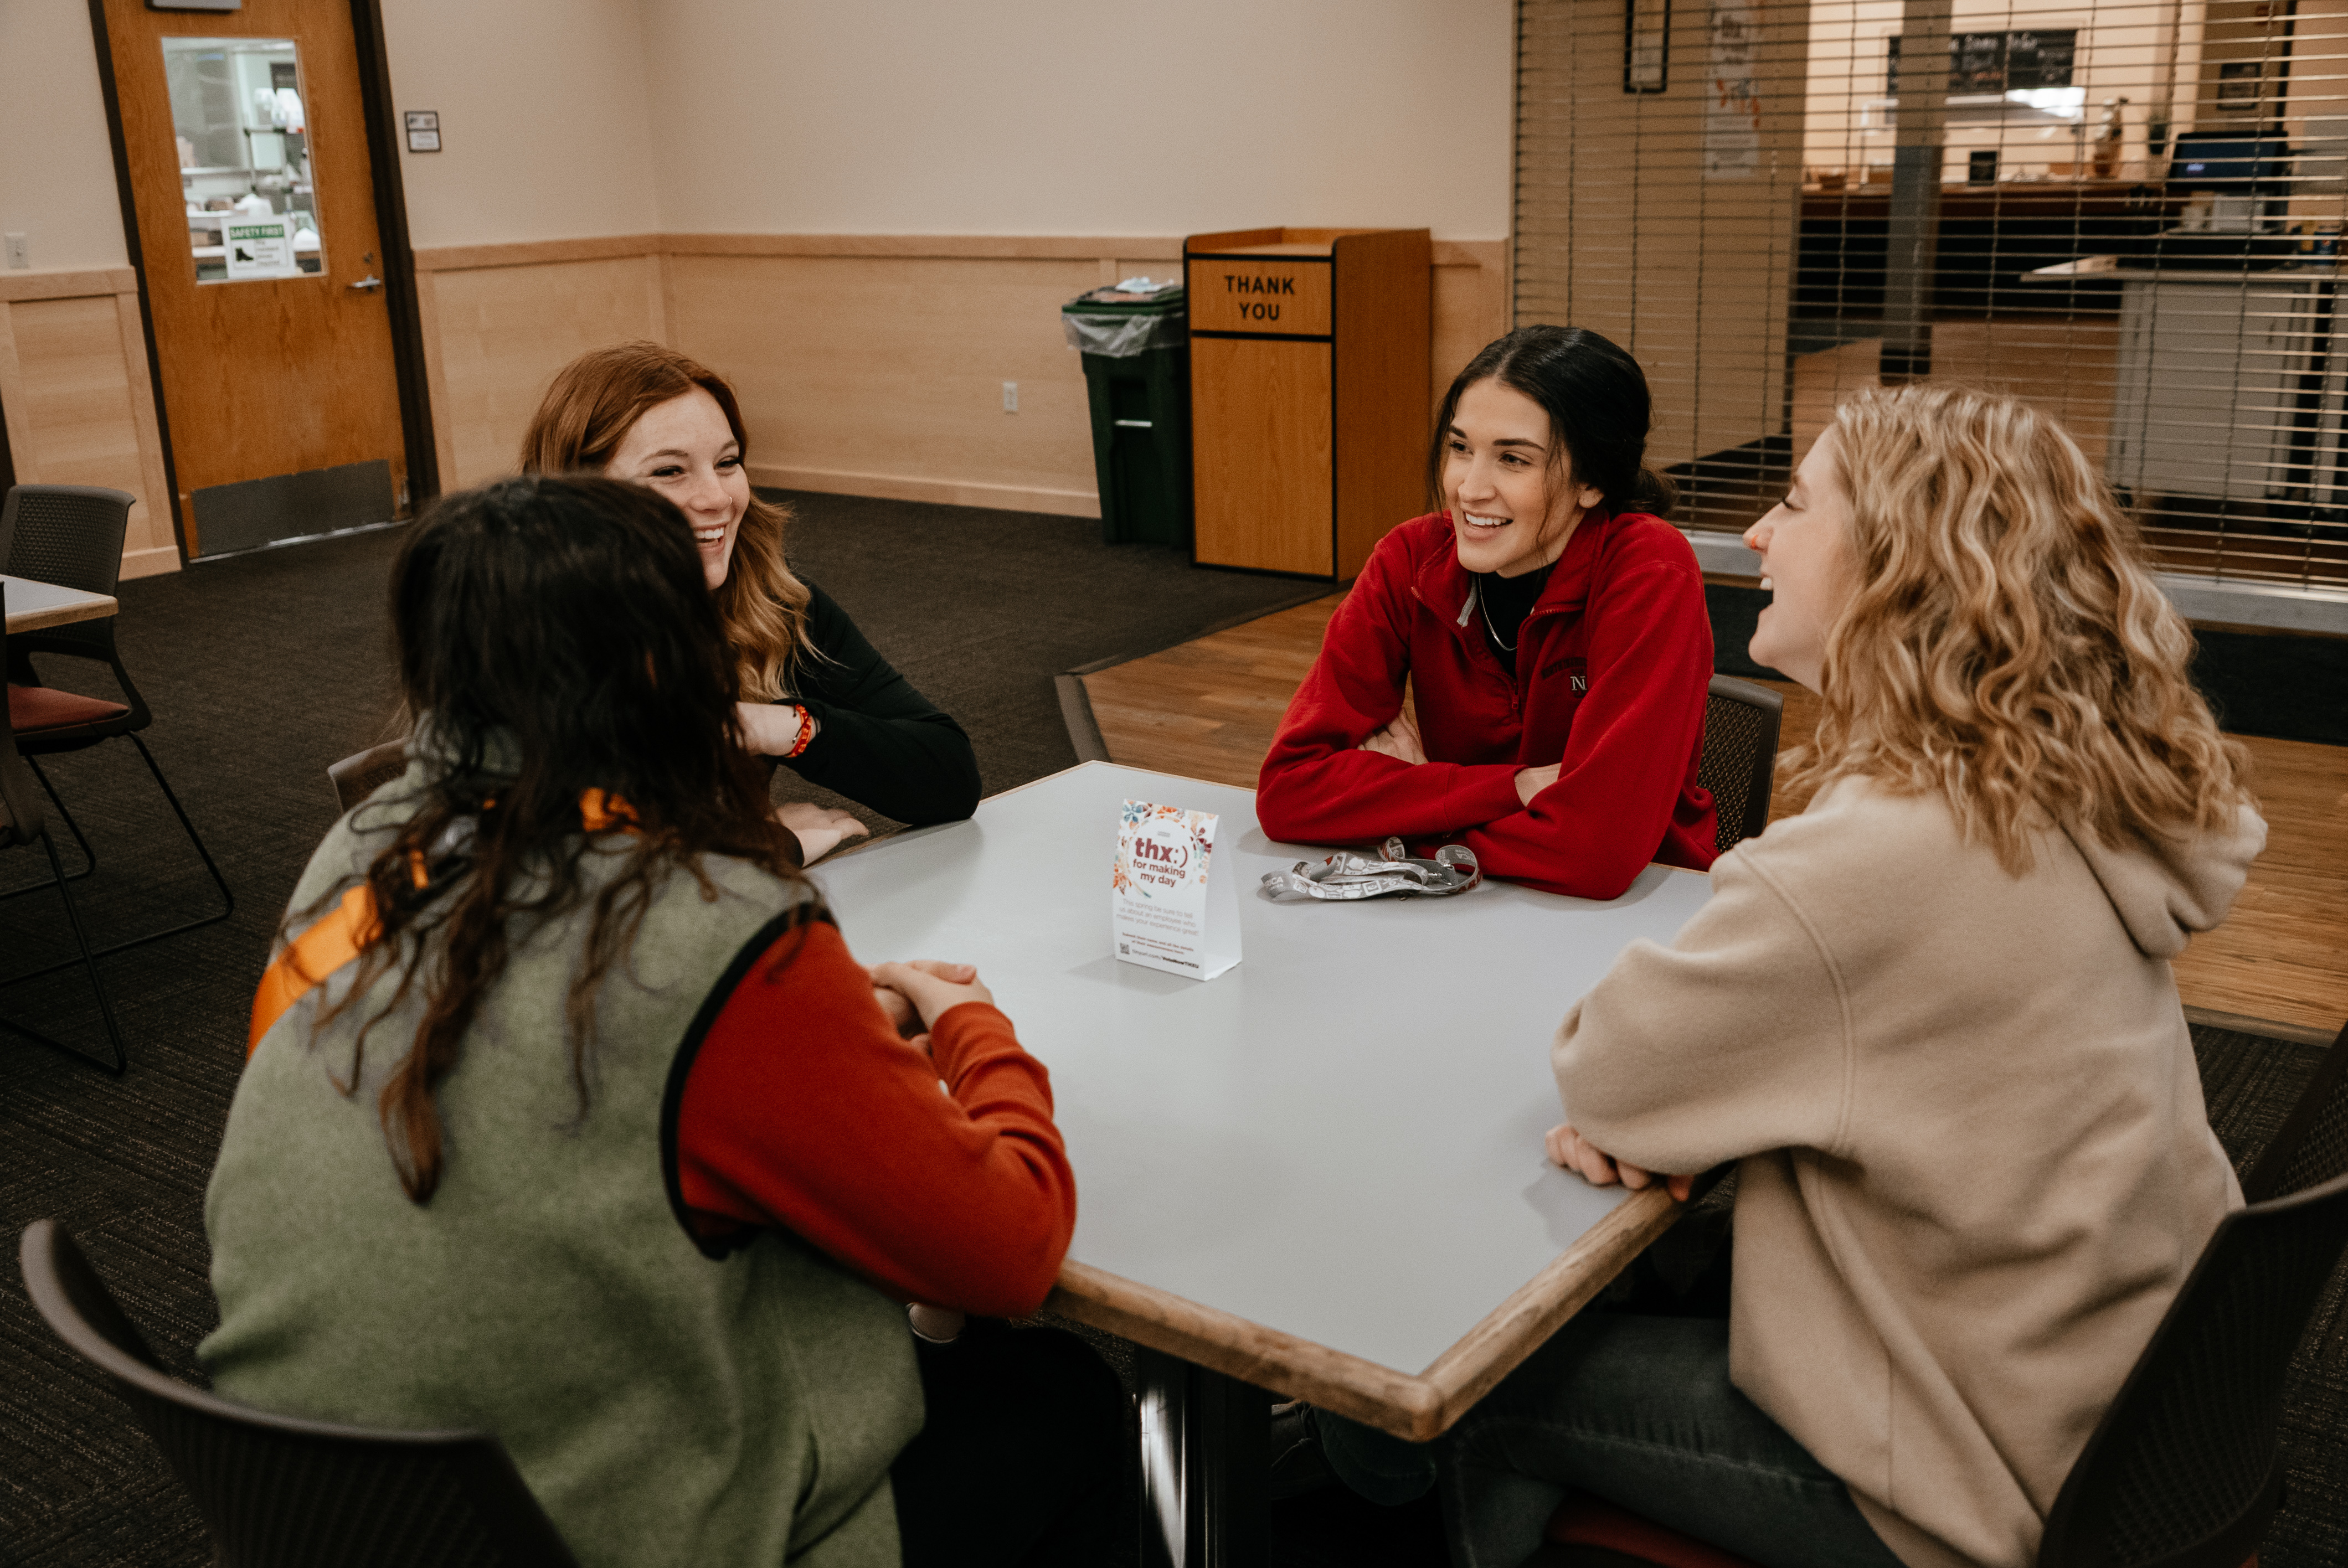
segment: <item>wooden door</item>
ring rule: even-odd
[[[349,0],[249,0],[231,13],[150,12],[138,0],[103,0],[103,12],[176,479],[178,517],[188,556],[210,555],[392,518],[407,512],[407,487],[397,375]]]

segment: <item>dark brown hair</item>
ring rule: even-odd
[[[1552,503],[1567,481],[1599,488],[1602,512],[1641,511],[1665,518],[1677,498],[1671,480],[1643,465],[1643,451],[1652,419],[1652,398],[1643,370],[1628,353],[1597,333],[1583,328],[1538,324],[1517,329],[1484,347],[1454,379],[1436,422],[1426,470],[1431,505],[1440,511],[1448,506],[1443,485],[1447,443],[1459,400],[1468,388],[1488,378],[1530,399],[1548,414],[1553,438],[1550,446],[1548,484]]]
[[[652,342],[635,341],[592,351],[576,358],[556,374],[523,437],[520,465],[524,474],[602,473],[634,423],[652,408],[700,388],[718,404],[746,464],[750,447],[734,390],[724,378],[697,361]],[[727,578],[715,592],[746,700],[771,702],[788,693],[794,655],[814,651],[807,631],[810,592],[788,569],[784,547],[788,510],[753,496],[741,520]]]
[[[420,804],[366,870],[376,917],[352,989],[319,1022],[356,1003],[396,966],[397,987],[361,1028],[345,1092],[355,1092],[368,1030],[420,986],[426,999],[417,1039],[379,1096],[380,1121],[405,1189],[418,1204],[432,1197],[446,1162],[434,1091],[457,1063],[464,1038],[518,940],[591,901],[580,865],[591,847],[628,857],[592,896],[590,932],[564,1007],[574,1081],[585,1113],[596,988],[628,951],[651,901],[673,874],[691,875],[714,896],[701,856],[736,856],[790,881],[799,878],[797,842],[768,817],[765,777],[733,733],[736,682],[687,520],[670,502],[647,488],[592,477],[521,477],[444,498],[411,528],[393,570],[391,606],[402,692],[419,722],[414,749],[426,764]],[[582,820],[589,791],[623,801],[627,823],[595,830]],[[338,887],[302,917],[314,917],[342,893]]]

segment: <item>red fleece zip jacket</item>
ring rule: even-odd
[[[1382,539],[1329,624],[1315,664],[1291,702],[1260,774],[1257,815],[1267,835],[1290,843],[1358,844],[1400,835],[1419,853],[1450,841],[1472,847],[1486,873],[1562,894],[1602,900],[1620,897],[1649,861],[1703,870],[1715,859],[1715,810],[1696,775],[1714,651],[1699,567],[1685,538],[1660,518],[1636,512],[1583,519],[1519,630],[1513,671],[1495,660],[1469,597],[1473,578],[1458,564],[1450,518],[1438,512],[1401,525]],[[1359,746],[1399,712],[1409,680],[1427,763],[1413,765]],[[1523,805],[1513,781],[1519,768],[1560,764],[1559,779]]]

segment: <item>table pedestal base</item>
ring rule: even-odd
[[[1140,1562],[1144,1568],[1263,1568],[1267,1559],[1266,1497],[1272,1395],[1266,1390],[1138,1345],[1133,1363],[1139,1404],[1142,1483]]]

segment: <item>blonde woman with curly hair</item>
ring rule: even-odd
[[[735,393],[723,376],[680,353],[641,340],[589,352],[558,372],[524,436],[520,464],[523,473],[591,472],[649,487],[685,512],[733,653],[744,701],[737,710],[737,731],[748,750],[892,819],[918,825],[967,818],[979,798],[980,778],[968,735],[875,651],[838,603],[794,573],[783,549],[788,510],[755,496],[747,473],[747,440]],[[809,861],[867,828],[851,814],[797,802],[777,812]]]
[[[1803,462],[1785,500],[1748,532],[1773,592],[1750,651],[1820,694],[1824,712],[1812,745],[1787,760],[1811,804],[1713,865],[1714,897],[1668,947],[1638,942],[1565,1017],[1552,1055],[1568,1122],[1549,1134],[1550,1155],[1594,1183],[1640,1186],[1738,1161],[1728,1319],[1584,1312],[1463,1420],[1444,1451],[1444,1484],[1459,1568],[1514,1568],[1540,1542],[1543,1521],[1568,1489],[1585,1491],[1771,1568],[2025,1568],[2063,1480],[2214,1228],[2241,1194],[2209,1122],[2169,959],[2227,913],[2265,838],[2238,751],[2186,679],[2191,636],[2148,575],[2136,535],[2069,435],[2020,400],[1923,384],[1852,399]]]

